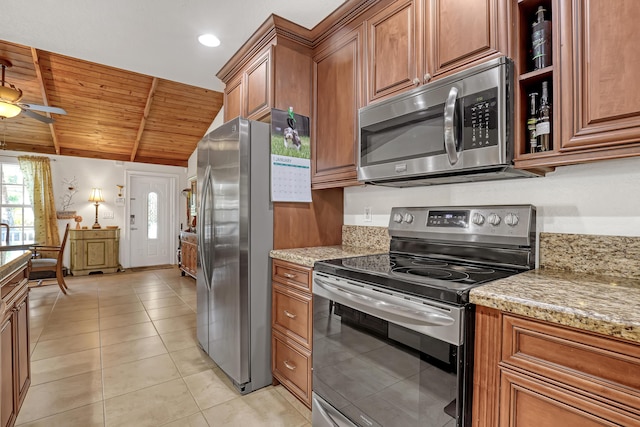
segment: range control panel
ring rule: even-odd
[[[389,232],[391,236],[415,238],[460,241],[488,242],[493,243],[497,240],[503,240],[505,244],[522,244],[529,241],[532,232],[535,236],[536,224],[536,208],[530,205],[496,205],[494,206],[459,207],[409,207],[403,208],[397,207],[392,209],[389,227]]]

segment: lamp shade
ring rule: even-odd
[[[100,202],[104,202],[104,199],[102,195],[102,191],[101,188],[92,188],[88,201],[97,203]]]
[[[0,101],[0,118],[11,118],[16,116],[21,113],[22,109],[18,106],[7,102]]]

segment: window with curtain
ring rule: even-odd
[[[23,177],[22,171],[17,163],[0,163],[1,185],[1,198],[0,202],[1,222],[9,224],[10,230],[10,237],[9,239],[11,243],[20,243],[34,240],[34,213],[31,199]],[[4,242],[6,230],[2,227],[2,234],[0,238]]]

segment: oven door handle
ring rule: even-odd
[[[342,297],[370,308],[374,310],[396,315],[414,322],[418,320],[427,325],[432,326],[448,326],[455,323],[455,319],[442,313],[438,312],[433,308],[418,306],[414,303],[404,303],[401,301],[394,301],[385,297],[382,293],[378,292],[368,291],[365,289],[358,289],[358,293],[353,293],[353,291],[328,283],[315,277],[315,282],[322,288],[329,293],[338,297]]]

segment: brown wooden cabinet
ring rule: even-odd
[[[311,291],[312,269],[292,263],[273,259],[272,266],[272,366],[273,375],[278,381],[307,406],[311,408],[311,383],[312,373],[311,369],[312,335],[312,296]]]
[[[358,128],[358,110],[363,104],[362,76],[363,56],[363,42],[364,24],[337,37],[326,41],[315,50],[313,61],[313,100],[314,104],[312,120],[312,189],[346,186],[358,184],[356,177]]]
[[[225,122],[239,116],[254,120],[268,120],[272,108],[286,110],[290,107],[294,107],[294,112],[306,116],[310,116],[311,96],[311,47],[293,40],[282,33],[284,29],[296,31],[299,27],[273,15],[256,33],[252,39],[229,61],[217,75],[225,84],[225,105],[224,118]]]
[[[499,56],[510,56],[509,39],[511,1],[504,0],[424,0],[429,2],[429,7],[425,10],[426,32],[427,36],[426,49],[432,65],[427,66],[434,79]]]
[[[640,35],[636,22],[640,14],[640,3],[629,0],[623,1],[615,6],[600,0],[524,0],[518,4],[517,24],[521,27],[516,32],[519,38],[518,54],[521,71],[517,118],[519,129],[516,134],[521,141],[515,166],[522,168],[550,167],[640,155],[640,94],[637,76],[640,71],[640,56],[634,42]],[[543,80],[552,81],[553,133],[553,151],[531,154],[525,145],[526,131],[523,124],[526,119],[527,93],[538,90],[536,85]],[[553,65],[546,69],[526,73],[527,38],[535,8],[540,5],[548,10],[553,22]]]
[[[180,263],[179,267],[183,276],[186,274],[196,279],[197,269],[197,237],[196,233],[182,232],[180,234],[180,243],[181,247],[180,254]]]
[[[510,4],[508,0],[398,0],[367,20],[368,31],[367,36],[368,53],[367,66],[367,103],[422,85],[433,80],[495,57],[509,54],[509,18]]]
[[[570,328],[500,312],[493,309],[477,307],[476,320],[473,425],[526,426],[553,425],[573,426],[620,425],[640,425],[640,345]]]
[[[427,72],[423,65],[422,55],[424,47],[421,42],[422,20],[419,19],[422,0],[405,0],[393,3],[368,20],[367,25],[368,30],[367,34],[368,56],[367,73],[368,71],[367,103],[413,88],[424,82],[423,70]]]
[[[28,274],[27,268],[28,258],[25,258],[23,266],[2,280],[2,299],[4,303],[4,310],[0,312],[0,427],[13,426],[26,395],[30,384],[30,372],[29,301]]]

